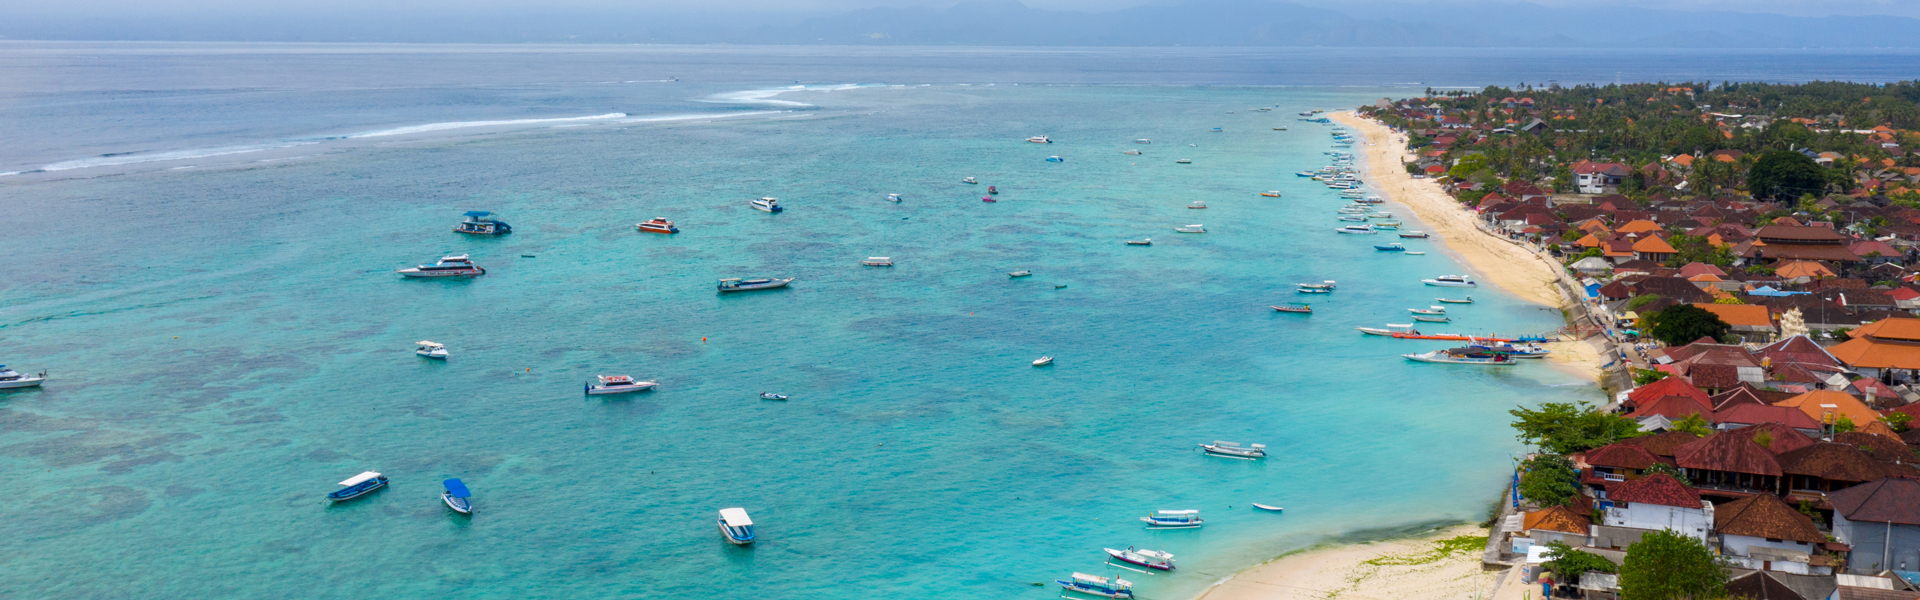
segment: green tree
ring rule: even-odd
[[[1655,463],[1647,469],[1646,475],[1651,475],[1657,473],[1663,473],[1672,477],[1681,483],[1687,485],[1692,485],[1691,480],[1681,472],[1679,468],[1665,463]]]
[[[1572,463],[1562,456],[1542,454],[1534,457],[1523,464],[1523,472],[1519,484],[1519,490],[1522,496],[1541,506],[1556,506],[1566,504],[1579,494],[1577,474]]]
[[[1678,421],[1672,422],[1672,430],[1688,432],[1700,437],[1705,437],[1713,433],[1712,429],[1708,421],[1703,418],[1700,413],[1695,412]]]
[[[1880,419],[1896,432],[1906,432],[1913,417],[1909,414],[1901,412],[1893,412],[1884,416]]]
[[[1448,170],[1448,175],[1456,179],[1467,179],[1480,172],[1489,168],[1489,160],[1487,156],[1480,154],[1471,154],[1460,158],[1453,167]]]
[[[1834,423],[1834,433],[1852,432],[1856,430],[1856,425],[1852,419],[1847,415],[1843,414],[1837,414]]]
[[[1757,198],[1770,199],[1793,198],[1809,193],[1819,194],[1825,191],[1826,174],[1814,160],[1797,152],[1782,150],[1776,150],[1762,155],[1749,170],[1747,178],[1747,189]]]
[[[1640,369],[1634,368],[1632,372],[1633,383],[1637,386],[1643,386],[1664,379],[1671,374],[1667,372],[1653,369]]]
[[[1700,262],[1724,267],[1731,265],[1735,258],[1729,246],[1714,246],[1706,237],[1677,234],[1666,240],[1677,252],[1668,262],[1669,266],[1677,267],[1696,262]]]
[[[1687,304],[1676,304],[1644,318],[1649,323],[1648,332],[1650,336],[1670,346],[1683,345],[1705,337],[1717,340],[1728,333],[1731,327],[1712,312]]]
[[[1621,440],[1644,435],[1634,420],[1623,416],[1605,413],[1571,403],[1544,403],[1538,409],[1516,408],[1508,412],[1516,418],[1512,424],[1519,440],[1532,445],[1549,454],[1564,455],[1591,449]]]
[[[1571,579],[1577,584],[1580,575],[1587,572],[1617,573],[1620,566],[1607,559],[1596,554],[1575,549],[1561,541],[1555,540],[1547,544],[1548,550],[1543,557],[1547,561],[1544,566],[1547,570]]]
[[[1636,311],[1655,300],[1659,299],[1661,296],[1657,294],[1644,294],[1632,298],[1627,302],[1626,306],[1629,311]]]
[[[1619,582],[1622,600],[1695,600],[1722,596],[1728,575],[1724,566],[1703,542],[1690,536],[1670,530],[1648,532],[1636,543],[1629,547],[1619,571]]]

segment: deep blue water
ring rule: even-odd
[[[0,189],[0,363],[54,374],[45,389],[0,393],[0,537],[0,595],[73,598],[208,597],[789,598],[1054,597],[1029,585],[1077,571],[1128,575],[1147,598],[1180,598],[1269,556],[1356,531],[1482,517],[1516,450],[1503,411],[1517,404],[1596,397],[1591,385],[1538,364],[1497,371],[1406,363],[1396,355],[1445,345],[1360,337],[1352,327],[1398,321],[1441,294],[1418,279],[1463,270],[1432,240],[1424,257],[1373,252],[1373,239],[1333,234],[1335,195],[1291,173],[1325,164],[1326,127],[1292,121],[1293,113],[1418,92],[1422,69],[1355,50],[990,50],[618,47],[554,48],[6,43],[0,47]],[[1455,53],[1439,61],[1459,85],[1612,76],[1588,60]],[[1558,327],[1559,315],[1483,287],[1443,330],[1529,332]],[[1762,53],[1716,57],[1717,74],[1799,79],[1832,56]],[[1175,575],[1137,575],[1102,566],[1100,547],[1164,547],[1182,558]],[[448,253],[468,252],[491,272],[473,281],[406,281],[391,271]],[[747,507],[764,537],[754,549],[728,547],[712,526],[717,508]],[[368,468],[389,474],[393,487],[347,505],[326,505],[332,483]],[[583,398],[580,383],[599,372],[659,379],[656,393]],[[1211,525],[1200,531],[1143,532],[1138,516],[1170,508],[1202,508]],[[447,231],[466,209],[500,211],[517,232],[480,240]],[[1275,457],[1258,463],[1203,458],[1193,445],[1217,439],[1266,443]],[[1298,281],[1340,280],[1309,317],[1273,313]],[[461,477],[475,490],[476,516],[454,517],[437,502],[439,479]],[[789,290],[716,296],[717,277],[797,276]],[[1871,77],[1900,78],[1904,57],[1864,57],[1846,63]],[[455,356],[442,365],[414,357],[411,341],[447,342]],[[657,215],[680,222],[677,236],[637,234],[631,225]],[[747,199],[778,195],[787,213],[751,211]],[[1285,515],[1248,512],[1248,501],[1286,505]],[[864,256],[893,256],[893,269],[859,267]],[[1619,60],[1677,70],[1654,54]],[[1001,188],[1001,203],[978,202],[986,183]],[[785,404],[758,400],[763,389],[792,395]]]

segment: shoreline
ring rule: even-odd
[[[1296,600],[1334,598],[1374,599],[1456,600],[1463,597],[1489,597],[1500,573],[1482,568],[1481,539],[1469,549],[1444,555],[1434,552],[1444,541],[1465,536],[1486,536],[1489,530],[1478,525],[1451,525],[1410,535],[1361,542],[1314,546],[1271,559],[1213,584],[1192,600]]]
[[[1348,111],[1329,113],[1330,118],[1364,136],[1365,181],[1388,201],[1404,206],[1429,228],[1428,234],[1484,281],[1523,300],[1565,312],[1577,308],[1558,286],[1561,267],[1512,241],[1480,229],[1478,218],[1445,192],[1431,179],[1415,179],[1404,170],[1406,136],[1391,132],[1386,126]],[[1583,339],[1546,344],[1554,352],[1544,360],[1558,370],[1601,383],[1605,352]]]

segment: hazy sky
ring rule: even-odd
[[[955,4],[957,0],[329,0],[325,2],[263,2],[256,0],[35,0],[0,0],[0,14],[68,15],[145,13],[248,12],[326,13],[361,10],[416,10],[486,12],[500,11],[605,10],[625,12],[690,11],[819,11],[881,6],[904,7],[914,6],[943,7]],[[1815,16],[1881,14],[1920,17],[1920,0],[1533,0],[1533,3],[1561,7],[1600,7],[1620,5],[1687,10],[1723,10]],[[1029,6],[1048,9],[1098,12],[1164,0],[1022,0]],[[1489,2],[1453,0],[1374,0],[1444,6],[1468,3],[1482,7]],[[1292,0],[1297,3],[1337,9],[1348,3],[1335,0]]]

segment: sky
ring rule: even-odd
[[[330,0],[326,2],[262,2],[258,0],[62,0],[54,3],[43,0],[0,0],[0,13],[78,16],[92,14],[231,12],[264,13],[277,12],[302,13],[375,9],[386,10],[538,12],[552,10],[606,10],[622,12],[743,11],[760,12],[830,11],[881,6],[944,8],[957,0]],[[1560,7],[1597,7],[1620,5],[1687,10],[1719,10],[1811,16],[1879,14],[1920,17],[1920,0],[1532,0],[1537,4]],[[1149,3],[1158,0],[1023,0],[1029,6],[1042,9],[1098,12]],[[1400,3],[1444,6],[1465,4],[1482,7],[1487,3],[1456,0],[1391,0]],[[1298,3],[1337,9],[1353,4],[1344,0],[1293,0]]]

